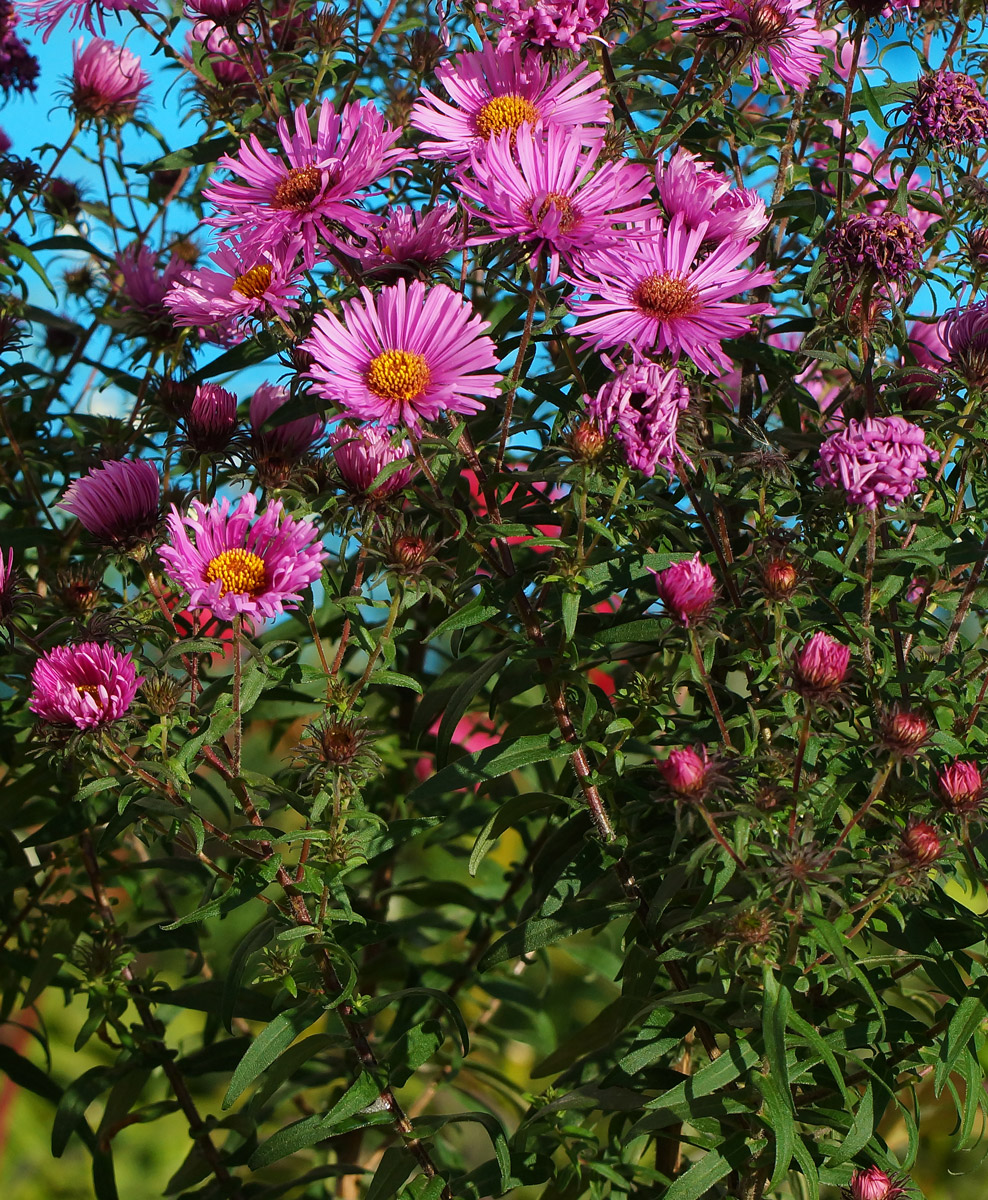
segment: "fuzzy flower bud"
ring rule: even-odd
[[[840,688],[846,678],[850,657],[850,648],[838,642],[825,633],[819,632],[811,637],[798,653],[793,664],[794,689],[807,699],[815,701],[829,698]]]
[[[661,572],[654,572],[656,589],[669,614],[685,626],[694,625],[708,614],[716,598],[717,591],[713,573],[708,565],[702,562],[699,552],[692,559],[673,564]]]
[[[763,589],[767,598],[774,601],[784,601],[791,597],[798,583],[798,573],[795,566],[790,562],[784,559],[775,558],[764,564],[761,572]]]
[[[706,790],[707,780],[711,767],[705,748],[701,748],[699,755],[693,748],[673,749],[666,758],[656,764],[666,784],[674,794],[684,799],[694,800],[701,799]]]
[[[917,868],[927,867],[943,855],[943,846],[936,828],[928,823],[917,821],[909,824],[902,837],[899,848],[899,855],[906,865]]]
[[[984,797],[985,786],[981,770],[975,763],[956,759],[939,773],[938,780],[941,798],[944,805],[949,811],[959,814],[966,814],[979,810]]]

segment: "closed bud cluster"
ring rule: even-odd
[[[731,939],[749,947],[764,946],[771,941],[775,927],[772,917],[764,910],[752,908],[738,914],[729,927],[728,935]]]
[[[956,814],[963,815],[975,812],[981,808],[985,794],[985,786],[981,769],[971,761],[956,760],[939,772],[938,780],[940,795],[945,808]]]
[[[814,702],[829,699],[839,690],[846,678],[850,657],[850,648],[838,642],[822,632],[818,632],[800,649],[793,663],[793,688],[807,699]]]
[[[912,756],[925,744],[929,735],[929,722],[922,714],[895,707],[883,716],[881,728],[881,743],[891,754],[902,757]]]

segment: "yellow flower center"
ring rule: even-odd
[[[486,140],[506,130],[516,131],[522,123],[533,123],[538,119],[539,111],[531,101],[521,96],[508,94],[494,97],[483,105],[475,116],[475,125],[478,134]]]
[[[570,232],[580,220],[580,214],[566,194],[562,193],[548,193],[534,215],[536,220],[541,221],[545,220],[551,209],[555,209],[559,216],[559,232],[565,234]],[[533,211],[535,204],[534,199],[532,205]]]
[[[270,284],[272,275],[272,266],[268,264],[260,264],[255,266],[236,278],[232,290],[238,291],[247,298],[258,299],[264,295]]]
[[[424,355],[402,350],[384,350],[372,360],[366,372],[365,381],[368,388],[375,396],[394,402],[406,403],[422,395],[430,381],[430,371]]]
[[[219,595],[223,596],[230,592],[247,595],[254,598],[264,591],[267,582],[266,567],[263,558],[240,547],[223,551],[208,563],[205,574],[205,583],[211,583],[219,579],[221,586]]]
[[[313,166],[305,168],[294,168],[275,187],[271,202],[273,208],[300,211],[305,210],[319,194],[322,182],[320,170]]]
[[[692,316],[699,311],[699,290],[687,279],[678,275],[653,273],[640,283],[632,294],[632,301],[644,315],[662,320]]]
[[[99,690],[98,686],[93,684],[77,684],[75,686],[77,693],[98,696]]]

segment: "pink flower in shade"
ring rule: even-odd
[[[250,229],[267,245],[281,244],[295,234],[301,238],[310,264],[318,238],[345,247],[334,225],[366,237],[373,218],[352,203],[360,190],[377,181],[408,153],[393,146],[402,132],[391,127],[372,103],[350,102],[339,114],[327,99],[320,108],[314,141],[305,106],[294,108],[294,132],[285,117],[277,122],[282,153],[267,151],[254,133],[242,140],[236,158],[225,154],[218,162],[244,182],[213,180],[203,194],[219,211],[206,222],[224,229]]]
[[[565,49],[578,50],[592,34],[596,32],[608,14],[608,0],[479,0],[475,9],[501,28],[496,43],[499,50],[506,50],[522,42]]]
[[[411,125],[441,140],[423,142],[419,150],[424,158],[462,160],[474,149],[482,150],[485,142],[502,131],[514,132],[523,124],[559,125],[570,128],[583,127],[582,135],[587,144],[603,138],[603,128],[610,119],[610,105],[599,73],[578,66],[554,77],[550,65],[536,52],[499,51],[489,42],[480,50],[460,54],[455,63],[445,62],[437,68],[436,75],[454,104],[446,103],[424,87],[421,98],[414,105],[410,117]]]
[[[761,61],[767,59],[768,69],[782,90],[788,85],[802,93],[820,72],[825,48],[837,45],[836,30],[821,30],[812,18],[801,13],[813,4],[813,0],[683,0],[672,5],[668,11],[672,14],[694,10],[700,14],[688,20],[675,22],[680,30],[696,29],[698,37],[711,37],[741,43],[747,56],[753,88],[757,91],[761,84]]]
[[[70,99],[76,114],[84,120],[103,120],[119,122],[133,115],[143,91],[150,83],[150,79],[141,68],[140,59],[125,48],[109,41],[96,39],[85,45],[81,37],[73,46],[73,73],[71,83]]]
[[[42,41],[46,43],[57,25],[69,13],[72,18],[68,28],[83,28],[91,34],[106,33],[105,13],[112,12],[119,14],[131,10],[141,13],[158,13],[158,8],[154,0],[25,0],[19,5],[28,25],[45,30]]]
[[[0,156],[5,156],[11,148],[12,142],[10,138],[4,130],[0,128]]]
[[[897,1200],[906,1193],[904,1188],[878,1167],[874,1165],[868,1168],[856,1171],[852,1176],[846,1194],[849,1200]]]
[[[912,321],[907,329],[907,349],[919,369],[907,371],[899,376],[898,384],[903,390],[902,396],[904,405],[913,409],[927,408],[936,403],[942,389],[941,369],[946,365],[948,353],[941,336],[938,322]],[[906,367],[911,365],[903,356],[901,366]]]
[[[185,15],[191,19],[199,17],[207,18],[220,24],[230,24],[237,21],[243,14],[255,4],[255,0],[185,0]]]
[[[667,163],[659,162],[654,171],[660,200],[668,217],[681,213],[686,227],[695,229],[702,224],[706,225],[705,240],[718,242],[729,240],[747,241],[757,236],[769,224],[764,201],[751,189],[733,189],[725,176],[697,160],[696,156],[680,147]]]
[[[650,199],[651,183],[645,168],[623,159],[598,165],[603,146],[598,142],[585,149],[580,131],[557,126],[536,129],[524,124],[516,131],[505,130],[491,137],[484,148],[471,151],[470,170],[460,172],[455,181],[467,209],[488,221],[494,238],[513,237],[532,246],[533,261],[542,251],[549,255],[551,283],[558,278],[560,256],[572,267],[579,268],[589,247],[602,254],[638,232],[633,226],[659,214]]]
[[[963,815],[971,813],[981,808],[985,795],[986,788],[981,769],[973,762],[960,760],[956,760],[940,771],[938,781],[941,799],[945,807],[951,812]]]
[[[685,626],[694,625],[708,615],[717,597],[717,589],[713,573],[708,565],[701,561],[699,551],[694,558],[676,563],[658,572],[654,572],[656,590],[668,613]]]
[[[850,420],[846,428],[831,435],[823,444],[820,451],[817,485],[843,489],[849,502],[874,510],[884,503],[897,507],[916,491],[918,481],[926,476],[926,462],[937,459],[936,451],[926,445],[922,429],[899,416]]]
[[[75,516],[87,531],[105,545],[121,552],[153,539],[160,519],[160,481],[157,469],[148,460],[107,460],[69,485],[57,506]]]
[[[675,474],[677,457],[692,465],[677,443],[678,416],[688,407],[690,395],[679,371],[656,363],[641,362],[629,365],[612,377],[594,399],[586,401],[586,411],[598,428],[611,434],[622,450],[628,465],[651,477],[659,466],[670,476]]]
[[[981,388],[988,384],[988,301],[983,301],[962,309],[955,309],[946,316],[943,326],[943,340],[948,351],[950,365],[971,388]]]
[[[572,300],[569,308],[583,319],[572,330],[596,349],[622,349],[629,345],[637,357],[645,358],[667,350],[675,363],[683,353],[703,370],[716,375],[731,364],[720,344],[722,339],[740,336],[751,329],[750,316],[774,311],[770,304],[728,302],[725,298],[774,280],[771,272],[759,269],[738,269],[738,264],[751,253],[748,244],[728,240],[717,246],[701,261],[696,261],[705,237],[705,226],[686,230],[682,214],[677,213],[668,225],[652,221],[642,230],[641,239],[600,255],[589,255],[576,283],[579,290],[595,293],[596,298]]]
[[[106,726],[123,717],[129,709],[144,677],[137,677],[135,664],[130,653],[121,653],[106,644],[88,642],[75,645],[55,647],[36,662],[32,675],[33,690],[29,703],[30,709],[45,722],[61,725],[73,725],[80,729],[91,729]]]
[[[301,268],[295,270],[294,263],[302,244],[298,239],[282,246],[266,248],[255,241],[235,238],[209,256],[219,270],[206,269],[187,271],[163,299],[177,325],[203,328],[216,325],[226,326],[235,323],[244,328],[252,319],[277,317],[287,322],[293,309],[297,308],[300,291]]]
[[[290,393],[283,387],[266,383],[256,389],[250,401],[249,410],[252,449],[256,459],[275,459],[287,465],[299,462],[322,434],[325,424],[321,416],[311,415],[281,422],[272,419],[291,399]]]
[[[207,383],[198,386],[188,415],[185,420],[185,434],[188,445],[196,453],[202,455],[217,454],[228,448],[237,426],[237,397],[219,385]]]
[[[422,421],[434,421],[442,410],[470,415],[484,408],[478,397],[497,396],[499,377],[488,373],[498,362],[494,343],[483,333],[489,326],[461,296],[441,284],[427,290],[420,281],[400,281],[375,295],[362,287],[360,297],[343,303],[345,323],[325,311],[316,317],[311,335],[300,347],[314,357],[308,376],[316,381],[315,393],[338,404],[345,414],[362,420],[418,427]]]
[[[829,699],[842,685],[846,677],[850,660],[850,648],[838,642],[825,633],[817,632],[804,645],[797,654],[793,663],[793,688],[808,700],[817,701]]]
[[[232,38],[228,29],[208,19],[198,20],[185,37],[190,61],[194,58],[194,45],[198,43],[205,47],[208,63],[218,85],[228,87],[251,83],[251,71],[244,61],[243,54],[249,54],[255,74],[263,74],[263,62],[253,42],[254,30],[244,22],[236,27],[242,45],[250,49],[242,50]]]
[[[4,625],[24,603],[30,603],[30,598],[22,591],[21,574],[14,566],[14,550],[10,548],[5,552],[0,548],[0,626]]]
[[[170,541],[158,550],[170,576],[189,593],[189,609],[208,609],[222,620],[230,621],[240,613],[252,623],[271,619],[301,601],[301,592],[319,578],[326,555],[313,524],[284,515],[281,501],[272,501],[255,521],[257,496],[247,492],[232,512],[229,498],[214,501],[208,508],[196,499],[184,517],[173,505],[168,521]]]
[[[412,466],[399,467],[374,487],[374,482],[386,466],[408,460],[411,455],[411,448],[405,440],[396,446],[391,435],[384,427],[368,425],[358,428],[342,423],[329,438],[338,471],[346,489],[355,495],[376,500],[384,499],[404,489],[410,483],[415,471]]]
[[[114,261],[120,273],[120,290],[121,308],[123,312],[136,314],[151,324],[169,316],[164,302],[170,290],[183,273],[186,264],[176,255],[172,255],[162,270],[158,269],[158,256],[148,248],[134,244],[115,256]]]
[[[928,823],[921,821],[911,821],[901,837],[898,856],[905,865],[911,868],[927,868],[940,858],[945,851],[937,829]],[[860,1195],[870,1195],[867,1191]]]
[[[463,237],[458,225],[456,206],[449,204],[439,204],[432,208],[418,211],[406,206],[393,206],[368,226],[367,240],[362,247],[347,248],[347,254],[357,260],[364,274],[380,280],[392,281],[399,277],[429,274],[454,250],[462,245]]]
[[[667,757],[656,764],[668,788],[677,796],[683,799],[693,800],[702,799],[707,789],[708,776],[712,766],[705,749],[701,746],[699,755],[693,748],[672,749]]]

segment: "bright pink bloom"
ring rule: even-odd
[[[583,127],[583,137],[588,144],[603,137],[603,128],[610,119],[610,105],[599,73],[578,66],[554,77],[548,63],[536,52],[521,53],[517,48],[500,52],[489,42],[480,50],[460,54],[454,63],[446,62],[437,67],[436,75],[454,104],[442,100],[423,87],[421,98],[414,104],[410,118],[411,124],[441,140],[423,142],[419,152],[426,158],[466,159],[474,148],[480,150],[491,137],[506,130],[513,133],[523,124],[559,125],[570,128]]]
[[[185,0],[185,15],[191,19],[199,17],[207,18],[219,24],[230,24],[235,22],[250,8],[255,4],[256,0]]]
[[[524,124],[516,131],[505,130],[491,137],[484,147],[471,151],[470,170],[461,172],[455,180],[469,210],[488,221],[494,238],[513,237],[532,246],[533,260],[544,251],[550,259],[549,282],[557,281],[561,256],[571,268],[579,268],[589,249],[600,255],[638,232],[633,226],[659,214],[650,199],[651,183],[645,168],[623,159],[597,165],[603,148],[599,142],[585,149],[580,131],[555,126],[539,129]]]
[[[91,34],[106,32],[105,13],[112,12],[119,14],[131,10],[141,13],[158,13],[157,5],[151,0],[22,0],[20,7],[28,25],[45,30],[42,40],[46,44],[55,27],[69,13],[73,16],[68,28],[82,27]]]
[[[764,201],[751,189],[734,189],[725,176],[697,160],[696,156],[680,147],[667,163],[659,162],[655,170],[655,178],[661,203],[668,217],[681,213],[686,227],[693,229],[706,224],[705,239],[716,242],[728,240],[748,241],[762,232],[769,222]]]
[[[644,359],[667,349],[674,362],[684,353],[703,370],[716,375],[731,362],[720,345],[721,339],[737,337],[751,330],[750,316],[774,311],[769,303],[730,303],[725,298],[774,280],[771,271],[737,268],[752,250],[746,243],[731,241],[720,243],[701,261],[697,261],[706,232],[703,224],[693,231],[685,228],[682,214],[678,212],[667,226],[661,221],[648,223],[640,240],[599,255],[588,255],[585,267],[576,281],[579,290],[593,292],[598,298],[572,300],[569,307],[583,319],[572,330],[596,349],[622,349],[629,344],[636,356]]]
[[[151,324],[169,316],[164,301],[172,287],[183,273],[185,265],[177,255],[172,255],[163,269],[159,271],[157,255],[149,249],[135,243],[115,256],[115,263],[120,272],[122,284],[120,291],[121,307],[122,312],[135,313]]]
[[[120,653],[107,644],[87,642],[52,649],[36,662],[32,675],[33,690],[29,703],[29,708],[43,720],[53,724],[74,725],[81,730],[109,725],[126,714],[144,677],[137,676],[133,657],[128,653]]]
[[[308,375],[316,381],[315,393],[338,404],[346,414],[364,420],[418,427],[422,421],[434,421],[442,410],[470,415],[484,408],[479,398],[498,395],[499,377],[488,373],[498,362],[494,344],[484,333],[489,326],[461,296],[441,284],[427,290],[420,281],[395,283],[375,296],[362,287],[360,298],[343,302],[345,323],[325,311],[316,317],[311,336],[300,346],[315,358]]]
[[[713,573],[697,552],[693,559],[678,562],[659,572],[654,572],[656,589],[668,613],[685,626],[694,625],[708,614],[717,596],[717,589]]]
[[[358,261],[364,274],[377,279],[392,281],[398,277],[428,274],[454,250],[462,245],[463,235],[459,228],[456,206],[449,204],[439,204],[432,208],[417,210],[404,206],[392,206],[383,216],[375,218],[368,226],[366,243],[360,247],[347,248],[346,253]]]
[[[86,530],[104,544],[118,550],[127,550],[154,537],[160,518],[160,481],[157,469],[147,460],[109,460],[92,469],[84,476],[69,485],[57,507],[64,509],[77,518]]]
[[[20,589],[19,573],[14,566],[14,556],[13,549],[9,548],[6,553],[0,548],[0,625],[7,621],[16,611],[19,606],[18,599],[18,593]]]
[[[496,41],[498,49],[503,51],[521,43],[575,50],[582,46],[591,34],[595,33],[608,14],[608,0],[479,0],[475,9],[501,28]]]
[[[275,459],[284,464],[292,464],[301,460],[321,435],[326,423],[321,416],[311,415],[280,423],[270,419],[291,400],[290,393],[283,387],[266,383],[258,386],[251,399],[249,409],[252,448],[256,459]]]
[[[80,38],[73,46],[73,72],[70,100],[77,115],[87,120],[103,119],[110,121],[119,121],[134,114],[143,89],[149,85],[150,79],[141,68],[140,59],[125,48],[109,41],[96,39],[84,46],[84,39]]]
[[[387,173],[408,152],[393,148],[401,132],[391,127],[372,103],[351,102],[338,114],[328,99],[320,107],[315,141],[310,131],[306,107],[294,108],[294,133],[285,117],[277,122],[282,153],[267,151],[254,133],[242,140],[236,157],[225,155],[218,162],[245,182],[213,181],[203,194],[219,211],[206,222],[220,228],[252,230],[268,245],[278,245],[297,233],[301,238],[310,262],[318,239],[347,248],[335,227],[337,223],[352,232],[366,237],[372,218],[354,203],[357,193]]]
[[[809,700],[827,700],[838,690],[845,680],[850,660],[850,648],[838,642],[823,632],[816,632],[798,653],[793,664],[794,689]]]
[[[185,434],[189,447],[197,454],[219,454],[228,447],[237,427],[237,397],[219,385],[207,383],[198,386],[189,412],[185,420]]]
[[[884,502],[897,507],[916,491],[917,482],[926,476],[926,462],[937,459],[936,451],[926,445],[922,429],[899,416],[850,420],[845,429],[832,434],[823,444],[820,451],[818,485],[844,489],[849,502],[874,510]]]
[[[377,485],[373,486],[381,471],[390,464],[410,460],[411,449],[406,440],[395,446],[391,433],[382,427],[369,425],[357,428],[345,423],[339,425],[329,439],[338,471],[346,489],[356,495],[376,499],[383,499],[405,488],[413,479],[414,469],[411,465],[398,468]]]
[[[196,499],[184,517],[173,505],[168,521],[170,542],[158,550],[170,576],[189,592],[189,609],[207,608],[227,622],[240,613],[253,623],[272,618],[297,605],[302,591],[319,578],[326,555],[314,525],[285,515],[280,501],[272,501],[255,521],[257,496],[247,492],[232,512],[229,498],[214,501],[208,508]]]
[[[705,749],[701,747],[699,755],[693,748],[673,749],[665,759],[657,763],[658,768],[670,790],[680,797],[687,799],[701,798],[706,789],[707,777],[711,769],[711,764]]]
[[[945,807],[951,812],[965,814],[978,810],[981,806],[985,796],[985,784],[981,769],[973,762],[960,760],[956,760],[940,771],[938,780],[941,797]]]
[[[610,432],[623,451],[628,465],[651,477],[659,466],[670,476],[675,475],[677,457],[692,465],[677,443],[678,416],[689,406],[690,394],[678,369],[651,363],[633,363],[615,374],[593,399],[586,402],[586,411],[600,430]]]
[[[852,1176],[847,1192],[849,1200],[895,1200],[905,1194],[905,1188],[896,1182],[876,1165],[856,1172]]]
[[[163,299],[177,325],[203,328],[216,325],[227,326],[234,322],[244,328],[254,318],[279,317],[287,323],[292,309],[298,308],[301,270],[294,267],[296,257],[302,247],[299,239],[282,246],[266,248],[256,241],[235,238],[215,251],[210,257],[219,270],[206,269],[187,271]]]
[[[812,18],[800,14],[813,4],[813,0],[677,0],[667,12],[674,13],[694,10],[700,15],[685,21],[676,21],[679,30],[695,29],[699,37],[711,37],[741,44],[749,56],[748,62],[753,88],[757,91],[761,84],[761,60],[767,60],[768,69],[782,90],[789,85],[799,92],[805,91],[811,80],[820,73],[826,47],[833,47],[837,40],[836,30],[820,30]]]

